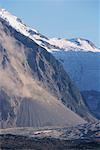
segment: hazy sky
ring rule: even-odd
[[[55,37],[70,38],[79,37],[88,39],[92,41],[98,46],[100,47],[100,11],[99,13],[100,5],[100,0],[0,0],[0,7],[4,8],[11,12],[13,14],[20,18],[27,24],[32,27],[36,29],[41,33],[47,36],[51,37]]]

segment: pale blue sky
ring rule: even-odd
[[[13,14],[19,17],[27,24],[32,27],[36,29],[41,33],[49,37],[59,37],[66,38],[71,39],[69,38],[79,37],[88,39],[95,43],[96,45],[100,47],[100,16],[99,12],[100,8],[100,0],[0,0],[0,7],[7,9],[9,11]]]

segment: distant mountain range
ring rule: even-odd
[[[86,123],[86,121],[95,121],[95,119],[92,115],[87,107],[79,90],[84,91],[90,91],[94,88],[95,90],[99,90],[99,67],[100,55],[99,51],[90,41],[82,39],[73,39],[69,40],[61,39],[50,39],[42,35],[37,31],[33,29],[28,27],[18,18],[12,15],[4,9],[0,9],[0,128],[17,127],[27,127],[58,126],[67,126],[81,124]],[[94,56],[98,64],[98,65],[92,62],[92,57],[94,60]],[[93,73],[92,67],[96,70]],[[91,66],[90,70],[87,68]],[[74,85],[77,84],[78,88]],[[88,54],[90,58],[88,60]],[[90,66],[90,62],[92,63]],[[91,85],[87,84],[91,83]],[[95,81],[92,80],[95,79]]]

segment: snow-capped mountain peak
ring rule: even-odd
[[[59,38],[48,38],[42,35],[36,30],[25,25],[22,21],[22,20],[15,16],[11,14],[7,11],[4,9],[0,9],[0,18],[1,18],[7,21],[9,24],[11,26],[17,30],[19,32],[33,40],[42,47],[44,47],[49,51],[58,51],[62,49],[66,51],[71,51],[69,50],[76,51],[87,51],[96,52],[100,52],[100,50],[96,48],[94,44],[88,40],[87,40],[80,38],[76,38],[68,40],[69,39]],[[49,44],[49,49],[48,47]],[[51,46],[51,50],[50,48]]]
[[[96,48],[96,46],[90,41],[85,39],[79,38],[75,38],[68,40],[69,39],[54,38],[50,38],[48,42],[53,45],[59,48],[55,49],[54,47],[53,51],[57,51],[61,50],[68,51],[81,51],[88,52],[86,51],[96,52],[100,52],[100,49]]]
[[[34,41],[42,47],[46,48],[47,50],[51,52],[52,51],[57,51],[61,50],[68,51],[72,50],[73,51],[84,51],[88,52],[86,51],[96,52],[100,52],[100,49],[97,49],[93,43],[88,40],[87,40],[80,38],[76,38],[68,40],[69,39],[59,38],[48,38],[39,33],[38,31],[33,28],[31,28],[25,25],[22,21],[22,20],[15,16],[11,14],[7,11],[4,9],[0,9],[0,18],[4,19],[5,20],[9,23],[9,25],[16,29],[17,31],[33,40]],[[49,48],[48,46],[49,44]]]
[[[78,38],[73,38],[75,39],[71,39],[70,41],[76,44],[76,45],[88,50],[94,50],[92,51],[97,50],[96,46],[90,41],[86,39]]]

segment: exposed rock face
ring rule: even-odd
[[[4,19],[0,19],[0,90],[0,107],[1,105],[0,111],[1,127],[22,126],[32,126],[55,125],[63,125],[67,124],[81,123],[85,121],[75,114],[62,104],[63,103],[75,112],[84,118],[88,120],[92,120],[93,118],[89,113],[89,112],[85,105],[79,92],[72,82],[60,63],[48,52],[42,47],[37,44],[32,40],[30,38],[23,35],[10,26]],[[40,115],[40,123],[38,118],[35,125],[33,116],[34,117],[33,113],[37,113],[35,117]],[[50,119],[49,123],[45,121],[41,121],[41,117],[44,120]],[[71,112],[72,119],[68,119],[70,115],[68,116]],[[42,111],[35,110],[35,106]],[[28,120],[29,117],[33,119]],[[48,114],[47,117],[44,115]]]

